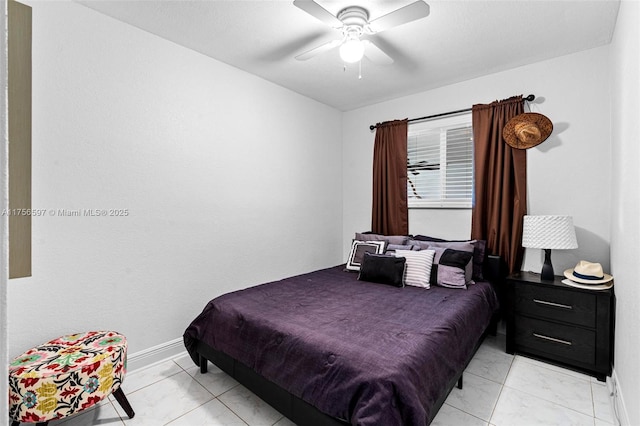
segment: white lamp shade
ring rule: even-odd
[[[350,39],[346,41],[341,45],[339,50],[340,56],[344,62],[351,63],[359,62],[362,58],[364,53],[364,45],[361,40],[357,39]]]
[[[540,216],[526,215],[523,220],[523,229],[522,246],[526,248],[553,249],[576,249],[578,246],[572,216],[550,215],[544,215]]]

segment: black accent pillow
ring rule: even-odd
[[[384,284],[400,287],[404,287],[404,283],[403,279],[405,270],[406,258],[384,255],[368,253],[364,253],[359,275],[358,280]]]

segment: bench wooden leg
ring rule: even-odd
[[[40,422],[36,423],[36,426],[46,426],[48,425],[48,421],[44,422]],[[20,424],[20,422],[18,421],[12,421],[11,424],[11,426],[19,426]]]
[[[132,408],[123,392],[121,388],[118,388],[117,390],[113,392],[114,397],[123,409],[130,419],[134,417],[135,413]]]

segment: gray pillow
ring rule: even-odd
[[[364,233],[355,233],[355,239],[361,241],[385,241],[390,244],[401,245],[405,245],[409,237],[400,235],[387,236],[383,235],[366,232]]]
[[[473,244],[474,248],[473,265],[473,280],[484,280],[483,271],[486,254],[486,240],[454,240],[450,241],[439,238],[421,235],[414,235],[413,240],[425,242],[453,243],[460,242],[467,242]]]
[[[393,255],[394,254],[396,250],[413,250],[415,251],[420,250],[420,247],[413,245],[406,245],[388,244],[386,248],[385,254],[389,254]]]
[[[472,284],[473,252],[469,251],[455,250],[450,248],[436,247],[430,247],[429,250],[434,250],[435,252],[430,279],[431,284],[437,285],[445,287],[466,289],[468,284]]]

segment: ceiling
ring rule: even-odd
[[[275,83],[343,111],[509,69],[531,63],[607,44],[611,41],[619,6],[619,0],[582,1],[574,0],[547,1],[529,0],[498,1],[494,0],[438,1],[426,0],[430,7],[430,16],[371,36],[377,45],[396,60],[392,65],[375,65],[366,58],[362,60],[361,80],[357,64],[343,65],[336,48],[306,61],[297,61],[294,56],[339,37],[339,33],[285,0],[230,1],[146,0],[76,0],[87,7]],[[335,15],[346,6],[357,5],[366,7],[372,20],[408,4],[415,0],[316,0],[320,5]]]

